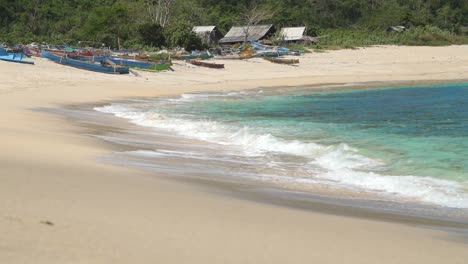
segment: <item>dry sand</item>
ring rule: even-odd
[[[295,67],[274,64],[258,59],[246,61],[226,61],[226,70],[198,68],[181,62],[174,66],[176,71],[157,74],[142,72],[142,77],[106,75],[69,68],[36,57],[34,66],[0,62],[0,263],[275,263],[466,263],[468,258],[467,241],[462,235],[397,223],[319,213],[237,199],[211,192],[188,183],[173,181],[135,170],[98,163],[95,158],[109,151],[103,143],[86,136],[86,130],[62,118],[31,110],[40,107],[58,107],[64,104],[85,103],[130,96],[154,96],[201,90],[240,89],[260,87],[383,81],[432,81],[468,79],[468,46],[446,47],[380,47],[309,54],[301,58],[301,66]]]

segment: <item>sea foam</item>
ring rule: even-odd
[[[207,119],[194,120],[162,115],[147,109],[135,108],[128,104],[112,103],[113,104],[95,108],[96,111],[113,114],[118,117],[124,118],[137,125],[156,128],[190,138],[228,146],[234,146],[243,152],[242,155],[254,157],[265,156],[273,153],[287,155],[299,156],[305,158],[309,162],[297,166],[317,166],[321,168],[320,173],[312,175],[311,183],[323,180],[328,183],[333,182],[342,187],[373,192],[393,198],[397,197],[414,200],[441,206],[455,208],[468,208],[468,196],[465,185],[459,182],[445,180],[422,176],[402,175],[386,175],[378,173],[385,165],[382,161],[361,155],[358,150],[344,143],[330,146],[297,140],[287,140],[268,134],[257,134],[248,127],[238,127],[232,126]],[[213,95],[183,95],[178,101],[189,101],[208,98]],[[306,184],[303,178],[298,178],[297,183]],[[140,154],[148,155],[147,151]]]

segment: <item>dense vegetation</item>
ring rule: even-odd
[[[79,40],[96,41],[112,47],[173,46],[199,45],[189,29],[193,25],[217,25],[221,33],[225,33],[232,25],[239,24],[241,15],[253,5],[252,1],[244,0],[0,0],[0,40],[11,43],[20,42],[45,41],[74,43]],[[442,45],[454,43],[466,43],[466,31],[468,24],[468,0],[263,0],[253,4],[268,7],[275,15],[263,22],[273,23],[276,27],[306,25],[310,34],[323,36],[321,45],[350,46],[379,44]],[[403,25],[411,29],[407,32],[398,34],[385,33],[385,29],[391,25]]]

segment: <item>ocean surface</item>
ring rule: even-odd
[[[138,149],[120,153],[134,162],[160,170],[176,172],[186,176],[209,177],[221,177],[238,181],[247,180],[272,184],[279,188],[295,189],[303,191],[313,190],[314,186],[323,185],[332,190],[344,189],[351,192],[372,194],[380,199],[403,202],[407,201],[449,208],[468,208],[468,84],[448,84],[430,86],[387,88],[321,92],[308,88],[242,91],[238,92],[202,93],[185,94],[175,97],[122,100],[94,108],[98,111],[124,118],[137,125],[149,128],[166,140],[157,144],[153,142],[135,144]]]

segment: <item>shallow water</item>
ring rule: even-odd
[[[153,98],[141,100],[124,100],[94,109],[125,118],[138,125],[149,127],[171,138],[171,144],[164,145],[139,144],[140,150],[124,153],[129,157],[162,170],[179,171],[182,162],[184,174],[217,175],[239,179],[246,178],[304,190],[311,186],[319,183],[355,191],[371,192],[392,200],[407,200],[453,208],[468,208],[468,84],[450,84],[445,85],[331,92],[318,92],[306,89],[271,91],[260,91],[186,94],[176,98]],[[193,147],[189,138],[208,143]],[[171,164],[169,159],[179,159]]]

